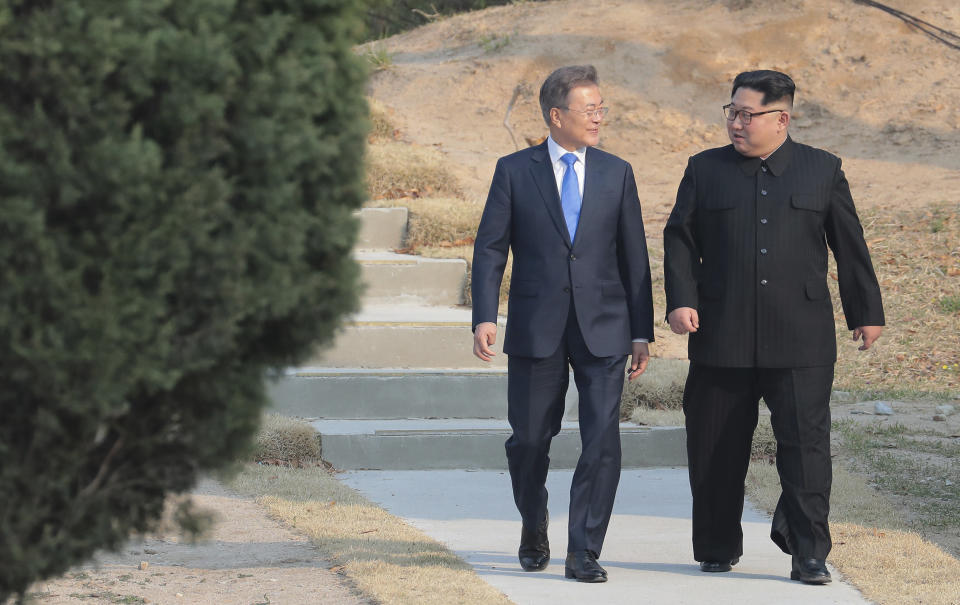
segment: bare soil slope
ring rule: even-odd
[[[516,149],[503,120],[516,87],[522,90],[508,119],[519,143],[547,134],[536,99],[541,81],[553,69],[564,64],[591,63],[598,67],[604,99],[611,107],[601,146],[633,163],[652,236],[658,237],[689,155],[708,147],[727,144],[719,107],[728,101],[732,76],[745,69],[772,68],[791,73],[799,87],[792,134],[796,139],[840,154],[859,205],[916,205],[956,198],[960,182],[960,52],[936,41],[880,10],[849,1],[825,0],[682,0],[676,1],[566,0],[505,6],[453,17],[377,43],[391,53],[392,67],[373,75],[369,93],[390,109],[411,142],[441,147],[455,163],[468,199],[483,199],[497,158]],[[890,0],[891,5],[953,32],[960,32],[960,4],[952,0]]]
[[[883,11],[848,0],[594,0],[560,0],[503,6],[449,18],[367,46],[390,56],[391,66],[372,75],[368,93],[386,108],[407,142],[438,148],[447,155],[459,189],[467,202],[483,202],[497,158],[506,154],[547,133],[537,101],[540,83],[551,70],[564,64],[593,63],[599,70],[603,95],[611,110],[601,132],[601,146],[632,163],[640,189],[655,280],[660,278],[661,234],[688,157],[706,148],[728,144],[720,107],[729,100],[731,80],[739,71],[769,67],[791,73],[799,87],[791,131],[793,138],[840,155],[857,204],[870,220],[893,221],[937,207],[954,220],[960,192],[960,50],[937,41]],[[917,324],[915,318],[892,295],[886,336],[898,367],[884,371],[888,379],[916,366],[929,374],[956,361],[957,342],[941,347],[946,331]],[[888,0],[892,6],[951,32],[960,33],[960,4],[954,0]],[[940,267],[917,277],[929,284],[931,296],[951,294],[960,275],[960,247],[948,247]],[[657,322],[654,356],[685,358],[686,342]],[[911,242],[886,241],[894,255],[875,254],[874,262],[902,264]],[[885,294],[897,295],[897,282],[884,272]],[[850,342],[841,356],[860,364]],[[953,377],[935,381],[938,388],[955,388]],[[957,320],[938,317],[934,323],[955,326]],[[919,330],[924,337],[919,351],[912,335]],[[866,228],[871,246],[881,241]],[[871,356],[872,367],[883,365]]]

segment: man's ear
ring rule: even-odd
[[[788,128],[791,120],[791,115],[790,111],[780,112],[779,117],[780,124],[783,129]]]
[[[550,109],[550,116],[551,124],[559,128],[563,127],[562,126],[560,120],[560,109],[555,107]]]

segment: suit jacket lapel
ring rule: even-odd
[[[563,237],[568,247],[572,245],[570,239],[563,214],[555,177],[546,141],[535,149],[532,155],[531,172],[547,210],[555,226]]]

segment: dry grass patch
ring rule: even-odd
[[[831,501],[831,531],[834,545],[829,561],[869,599],[881,605],[896,605],[911,604],[956,605],[960,596],[960,562],[917,534],[902,530],[906,523],[897,510],[861,477],[835,465]],[[780,494],[779,479],[774,465],[761,461],[750,464],[746,483],[747,495],[752,503],[769,513],[773,512]],[[870,527],[863,526],[868,519]]]
[[[895,508],[860,476],[850,472],[835,464],[833,471],[833,486],[831,494],[831,518],[834,523],[855,523],[864,524],[869,519],[875,527],[889,529],[902,529],[906,526],[903,518]],[[781,492],[778,474],[775,465],[765,460],[756,460],[750,463],[746,484],[746,493],[751,502],[759,508],[771,514],[775,508]]]
[[[922,393],[956,394],[960,383],[960,306],[954,302],[960,300],[960,202],[945,202],[937,206],[915,209],[875,208],[860,212],[866,236],[883,295],[887,326],[882,337],[871,351],[859,352],[848,342],[850,338],[839,304],[835,268],[832,264],[830,284],[837,306],[837,335],[842,349],[836,368],[836,388],[863,392],[874,397],[910,397]]]
[[[960,562],[916,534],[893,530],[879,530],[849,523],[830,524],[835,544],[831,559],[840,571],[860,588],[865,597],[881,605],[921,604],[926,605],[956,605],[960,600]]]
[[[636,424],[644,426],[662,426],[681,427],[685,425],[685,417],[682,409],[665,409],[663,410],[644,407],[636,407],[630,415],[629,419]]]
[[[381,206],[398,206],[407,208],[410,214],[406,244],[414,253],[423,247],[439,248],[470,247],[472,257],[472,247],[483,209],[483,204],[469,202],[453,197],[434,197],[430,198],[411,198],[391,200],[376,205]]]
[[[392,140],[398,136],[398,131],[390,117],[390,112],[381,102],[373,98],[368,98],[369,116],[371,129],[368,135],[370,142]]]
[[[666,421],[667,419],[676,420],[672,425],[683,426],[682,396],[689,365],[686,361],[680,360],[657,358],[650,362],[645,373],[637,379],[630,381],[625,379],[621,401],[621,419],[649,425]],[[672,412],[669,414],[655,414],[650,412]]]
[[[758,419],[758,423],[753,435],[751,450],[751,460],[755,462],[774,463],[777,449],[776,440],[772,427],[769,410],[762,403]]]
[[[232,482],[233,489],[252,495],[276,517],[307,535],[336,565],[335,569],[346,575],[359,590],[379,603],[395,605],[510,604],[507,598],[477,576],[470,566],[439,543],[376,506],[320,468],[294,469],[248,465]]]
[[[366,158],[367,176],[367,186],[371,199],[392,199],[408,197],[415,198],[443,195],[450,196],[459,195],[460,189],[456,179],[446,165],[446,160],[440,151],[432,147],[426,147],[395,141],[386,140],[374,142],[368,145]]]

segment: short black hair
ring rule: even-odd
[[[550,111],[553,107],[566,108],[567,97],[570,91],[578,86],[589,85],[597,85],[598,81],[596,68],[591,65],[572,65],[558,68],[547,77],[540,90],[539,100],[543,117],[549,127],[550,121]]]
[[[734,80],[731,94],[731,98],[741,86],[763,93],[762,103],[766,105],[785,98],[789,98],[789,103],[792,108],[796,87],[794,81],[786,74],[772,70],[757,70],[739,73]]]

